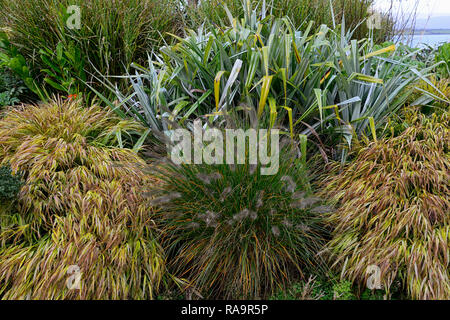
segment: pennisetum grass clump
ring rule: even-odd
[[[209,298],[263,298],[269,296],[296,278],[307,278],[310,271],[319,272],[324,266],[321,258],[315,255],[323,245],[327,233],[319,213],[314,210],[321,200],[310,201],[312,192],[305,169],[299,161],[281,156],[280,169],[277,174],[264,176],[260,174],[259,165],[256,169],[249,165],[165,165],[158,177],[163,181],[156,191],[160,194],[156,199],[163,200],[158,202],[158,222],[163,232],[162,243],[168,255],[171,272],[181,278],[187,279],[192,289],[200,295]]]

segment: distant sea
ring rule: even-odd
[[[412,39],[411,47],[424,47],[424,43],[426,45],[431,45],[429,46],[435,47],[442,43],[449,42],[450,42],[450,34],[438,34],[426,35],[422,35],[418,34],[420,35],[414,35]]]

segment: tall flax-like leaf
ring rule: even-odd
[[[301,152],[301,159],[304,166],[306,165],[306,163],[307,157],[306,159],[307,153],[307,144],[308,138],[306,135],[300,134],[299,136]]]
[[[206,64],[208,62],[211,50],[214,43],[214,37],[212,36],[210,36],[208,40],[208,42],[205,48],[205,50],[203,58],[203,64]]]
[[[234,64],[224,89],[220,100],[219,103],[219,112],[221,108],[222,110],[223,104],[229,93],[228,91],[229,91],[231,87],[235,82],[238,77],[242,67],[243,61],[239,59],[237,59]]]
[[[253,84],[254,79],[257,71],[260,59],[260,54],[257,50],[251,53],[250,63],[249,61],[247,76],[245,80],[245,88],[247,92],[249,91]]]
[[[385,54],[383,53],[391,52],[395,51],[396,47],[395,45],[391,45],[391,46],[386,47],[382,49],[369,53],[365,55],[360,59],[365,60],[367,59],[375,56]]]
[[[375,124],[373,117],[369,117],[369,122],[372,135],[375,142],[377,141],[376,131]]]
[[[222,76],[227,72],[225,71],[220,71],[216,76],[214,82],[214,90],[216,105],[216,112],[220,111],[219,110],[220,102],[220,84]]]
[[[349,78],[349,81],[352,81],[353,79],[357,79],[362,81],[371,83],[384,84],[383,79],[381,79],[371,76],[366,75],[359,73],[352,73]]]
[[[270,115],[270,117],[269,128],[273,128],[277,119],[277,110],[276,103],[275,99],[271,98],[269,98]]]
[[[283,83],[284,97],[284,104],[287,105],[287,69],[283,68],[282,68],[279,70],[281,73]]]
[[[282,107],[288,111],[289,126],[291,139],[295,138],[294,137],[293,124],[292,109],[288,107]]]
[[[262,55],[262,59],[265,73],[265,76],[269,76],[269,47],[267,46],[263,46],[265,47],[261,48]]]
[[[266,101],[270,91],[270,87],[272,80],[273,76],[264,76],[262,80],[261,95],[258,108],[258,118],[260,118],[264,110],[265,104],[266,106]]]
[[[322,124],[323,118],[323,97],[321,89],[314,89],[314,92],[317,100],[317,104],[319,112],[321,122]]]

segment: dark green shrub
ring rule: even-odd
[[[10,166],[0,166],[0,202],[6,201],[10,201],[16,198],[20,190],[23,185],[23,183],[20,176],[13,175]]]
[[[30,71],[29,65],[22,54],[18,50],[10,41],[6,33],[0,30],[0,68],[4,69],[5,67],[7,72],[10,71],[14,73],[30,90],[41,98],[43,98],[44,94],[33,78]]]
[[[348,281],[341,281],[341,282],[334,284],[333,289],[334,299],[339,300],[355,300],[356,298],[352,291],[352,282]]]
[[[442,63],[439,67],[438,71],[441,78],[450,78],[450,43],[445,43],[440,46],[437,51],[436,58],[436,62],[442,62]]]
[[[80,93],[81,89],[85,89],[85,82],[87,79],[85,70],[85,61],[80,48],[72,42],[65,44],[63,42],[59,42],[55,51],[48,48],[44,48],[40,50],[40,58],[46,66],[46,69],[40,70],[46,75],[44,81],[52,87],[52,88],[65,93],[68,95],[75,95]]]
[[[366,289],[361,295],[360,299],[363,300],[384,300],[384,294],[383,290],[377,290],[373,291],[373,290]]]
[[[330,29],[325,26],[315,30],[310,23],[308,31],[300,32],[286,19],[261,18],[265,12],[251,7],[244,7],[245,18],[230,17],[229,24],[211,29],[192,31],[175,45],[162,47],[158,55],[154,54],[146,69],[137,65],[138,73],[129,75],[131,90],[122,94],[111,85],[111,89],[117,96],[121,109],[140,120],[156,134],[171,126],[165,120],[169,119],[189,127],[190,120],[215,112],[243,108],[255,110],[260,123],[267,127],[281,127],[294,136],[295,132],[316,137],[318,132],[323,138],[320,143],[329,148],[334,159],[340,157],[343,163],[354,142],[368,137],[376,139],[375,132],[386,124],[387,119],[403,106],[409,95],[414,89],[409,86],[428,75],[429,69],[417,71],[409,65],[407,55],[395,60],[380,57],[384,54],[396,54],[396,45],[391,45],[380,50],[374,48],[372,38],[361,41],[351,40],[351,32]],[[216,126],[225,118],[219,113],[213,119]],[[119,111],[118,104],[104,99],[114,110]],[[420,98],[433,100],[422,93]]]
[[[24,183],[20,174],[13,174],[13,173],[9,165],[4,165],[0,167],[0,235],[2,230],[10,227],[11,223],[11,218],[17,211],[18,196],[20,191],[24,184]]]
[[[9,106],[19,103],[21,101],[15,96],[14,95],[14,91],[6,91],[4,92],[0,92],[0,107]]]
[[[272,300],[354,300],[358,299],[357,288],[350,281],[344,280],[340,280],[336,275],[331,277],[311,278],[306,281],[297,282],[290,286],[280,291],[271,297]],[[359,298],[363,300],[379,300],[383,299],[384,292],[381,290],[376,290],[374,291],[367,289],[363,293]]]
[[[27,90],[24,84],[18,77],[14,75],[5,68],[0,68],[0,107],[11,106],[16,104],[20,102],[24,94],[26,94]]]

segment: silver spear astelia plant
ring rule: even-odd
[[[409,85],[426,78],[431,68],[418,70],[408,64],[407,59],[413,55],[397,58],[385,53],[395,53],[395,45],[375,51],[372,37],[358,41],[352,40],[352,32],[346,31],[345,20],[333,30],[324,25],[314,31],[311,24],[299,31],[288,18],[273,18],[265,11],[258,11],[246,3],[242,17],[233,17],[225,6],[230,26],[220,27],[202,26],[197,31],[189,30],[185,38],[175,37],[178,41],[175,45],[162,47],[159,51],[152,54],[147,68],[136,65],[136,74],[128,75],[131,85],[131,94],[123,94],[108,84],[117,95],[119,102],[115,104],[105,100],[113,108],[123,116],[126,111],[141,121],[155,133],[172,128],[173,122],[189,127],[190,120],[205,116],[211,123],[222,121],[222,116],[231,110],[244,106],[253,108],[257,113],[259,122],[266,127],[280,127],[294,139],[298,133],[309,135],[318,133],[337,151],[337,155],[344,161],[355,139],[366,137],[376,139],[376,130],[385,124],[387,118],[404,104],[413,89]],[[423,104],[434,98],[423,91],[416,103]]]

